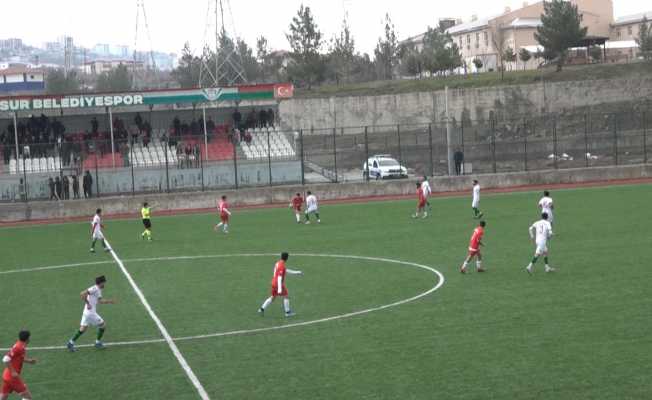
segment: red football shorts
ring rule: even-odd
[[[479,254],[480,252],[480,250],[478,249],[473,249],[469,248],[468,255],[472,257],[473,257]]]
[[[21,378],[12,378],[12,381],[3,381],[2,389],[0,393],[4,396],[8,395],[14,392],[18,394],[21,394],[27,391],[27,388]]]
[[[219,216],[221,217],[220,218],[221,222],[225,224],[229,222],[229,215],[227,214],[223,214]]]
[[[423,200],[419,200],[418,203],[418,208],[424,208],[426,205],[426,201],[424,198]]]
[[[272,286],[271,293],[272,297],[284,297],[288,296],[288,292],[286,287],[284,286],[283,285],[280,295],[278,292],[278,288],[274,286]]]

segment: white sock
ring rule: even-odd
[[[224,224],[223,229],[225,232],[228,231],[228,224]]]
[[[297,214],[295,215],[296,217],[297,222],[300,222],[300,218],[301,220],[300,215],[301,214]]]
[[[222,226],[224,224],[221,222],[217,224],[217,226],[218,228]]]
[[[265,300],[261,307],[264,310],[272,303],[273,299],[273,297],[269,297],[269,298]]]
[[[286,313],[289,313],[290,311],[290,303],[288,298],[284,298],[283,303],[284,309]]]
[[[464,262],[463,263],[462,268],[465,269],[467,268],[468,264],[466,261]]]
[[[477,261],[476,264],[477,269],[481,269],[482,267],[482,263],[481,261]]]

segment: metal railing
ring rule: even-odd
[[[393,126],[369,126],[322,129],[259,129],[250,133],[251,137],[223,131],[208,138],[204,135],[154,136],[148,141],[137,135],[110,140],[80,136],[67,137],[52,143],[14,143],[6,140],[2,145],[3,164],[0,173],[0,202],[69,199],[103,196],[234,189],[257,186],[350,182],[361,182],[388,177],[375,162],[377,154],[392,158],[407,171],[408,176],[435,176],[513,172],[648,163],[648,135],[652,122],[652,113],[648,111],[629,111],[618,113],[543,115],[517,119],[455,120],[429,124],[404,124]]]

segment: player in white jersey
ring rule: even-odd
[[[318,201],[316,196],[309,191],[308,190],[306,200],[306,204],[307,208],[305,212],[306,221],[305,224],[310,224],[310,214],[314,214],[318,223],[320,223],[320,216],[318,206]]]
[[[100,240],[105,251],[111,251],[106,244],[103,234],[102,230],[104,227],[101,220],[101,216],[102,210],[98,208],[91,222],[91,232],[92,242],[90,250],[91,254],[95,252],[95,245],[98,240]]]
[[[430,213],[432,212],[432,208],[430,202],[429,203],[429,198],[432,193],[432,190],[428,180],[428,176],[424,176],[422,181],[421,183],[421,187],[423,191],[423,196],[424,196],[426,200],[426,204],[428,208],[428,212]]]
[[[545,272],[552,272],[556,270],[550,267],[548,260],[548,250],[547,243],[553,235],[552,227],[548,219],[548,213],[542,213],[541,217],[542,219],[534,223],[529,229],[529,235],[536,245],[535,253],[533,258],[526,268],[527,272],[531,275],[533,272],[534,264],[538,261],[539,257],[544,256]]]
[[[544,195],[539,201],[538,205],[542,213],[548,214],[548,221],[552,226],[554,219],[553,212],[554,206],[553,201],[550,195],[549,191],[544,191]]]
[[[483,213],[481,212],[479,208],[480,200],[480,186],[478,181],[477,180],[473,180],[472,199],[472,206],[474,217],[474,218],[478,219],[483,217]]]
[[[106,323],[97,312],[97,308],[98,304],[114,304],[114,300],[107,300],[102,298],[102,290],[104,289],[106,282],[105,276],[100,276],[95,279],[95,285],[81,292],[80,296],[84,303],[84,307],[79,330],[67,343],[68,351],[75,352],[75,343],[77,339],[82,336],[89,326],[94,326],[98,327],[97,338],[94,346],[99,349],[105,348],[101,340],[106,328]]]

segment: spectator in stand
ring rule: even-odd
[[[200,132],[200,130],[198,122],[194,119],[191,122],[190,127],[190,131],[191,135],[198,135]]]
[[[59,200],[63,199],[62,186],[62,181],[61,181],[59,176],[58,175],[55,179],[55,191],[56,195]]]
[[[84,175],[82,183],[83,187],[84,195],[85,198],[91,198],[92,196],[92,191],[93,179],[89,171],[87,170]]]
[[[68,178],[68,193],[69,197],[67,198],[71,199],[74,198],[73,178],[73,177],[71,174]]]
[[[258,115],[255,108],[250,111],[250,112],[247,117],[246,126],[248,128],[253,128],[257,127],[257,117]]]
[[[91,120],[91,131],[93,134],[97,134],[99,130],[99,123],[96,117],[94,116]]]
[[[269,108],[267,111],[267,126],[272,127],[276,126],[275,125],[275,116],[274,112],[272,108]]]
[[[172,123],[173,129],[173,135],[177,137],[181,135],[181,122],[177,115],[173,120],[173,125]]]
[[[184,161],[184,157],[183,142],[181,141],[177,144],[176,149],[178,165],[178,168],[183,168],[185,163]]]
[[[192,166],[192,164],[191,155],[193,151],[190,143],[187,143],[185,147],[185,154],[186,168],[191,168]]]
[[[142,140],[144,148],[145,146],[147,149],[150,141],[151,135],[151,133],[146,130],[145,129],[144,135]]]
[[[261,109],[258,114],[258,126],[262,128],[266,127],[267,125],[267,112],[263,109]]]
[[[134,122],[138,129],[138,133],[141,134],[142,134],[143,130],[143,120],[142,116],[138,113],[137,112],[134,118]]]
[[[58,200],[58,196],[56,195],[54,178],[50,177],[48,179],[48,185],[50,193],[50,200]]]
[[[464,160],[464,155],[462,151],[458,148],[454,153],[454,159],[456,175],[461,175],[462,173],[462,167]]]
[[[215,130],[216,126],[215,123],[209,115],[206,125],[207,131],[209,139],[216,133]]]
[[[63,197],[64,200],[68,200],[70,195],[69,186],[69,181],[67,176],[65,175],[63,175],[61,183],[62,187],[62,191]]]
[[[119,149],[121,156],[123,160],[123,166],[127,168],[130,164],[129,163],[129,155],[130,149],[126,142],[122,142]]]
[[[234,129],[241,129],[242,117],[241,113],[239,111],[237,107],[232,115]]]
[[[79,186],[79,182],[77,174],[72,176],[73,186],[73,192],[75,200],[80,198]]]
[[[196,143],[193,149],[193,153],[194,159],[195,168],[199,168],[201,152],[201,149],[199,143]]]
[[[247,144],[250,144],[252,140],[252,136],[249,131],[245,132],[245,136],[244,139]]]

